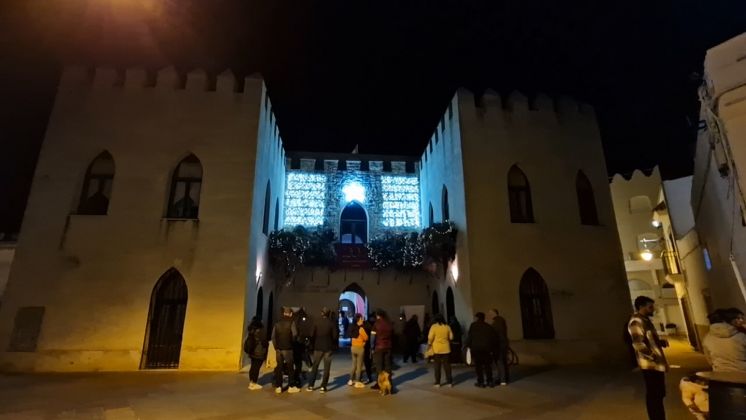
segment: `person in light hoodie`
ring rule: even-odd
[[[744,314],[740,310],[734,308],[720,309],[710,316],[711,326],[703,341],[704,352],[714,372],[746,372],[746,334],[740,331],[744,328]]]

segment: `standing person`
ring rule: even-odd
[[[343,338],[349,338],[348,335],[349,323],[349,319],[348,319],[345,311],[340,311],[340,318],[342,329]]]
[[[417,315],[412,315],[405,325],[403,333],[405,346],[403,360],[405,364],[411,356],[412,363],[417,363],[417,355],[419,348],[420,339],[422,332],[419,325]]]
[[[451,363],[462,363],[462,353],[461,349],[463,348],[462,344],[463,334],[461,325],[455,316],[451,316],[449,320],[448,319],[448,324],[452,331],[454,337],[451,344],[451,348],[457,350],[451,352],[450,359]]]
[[[665,411],[663,401],[666,393],[665,384],[665,373],[669,368],[662,348],[669,346],[667,342],[659,338],[654,325],[649,318],[655,314],[655,304],[653,299],[645,296],[638,296],[634,302],[635,311],[628,324],[628,328],[636,354],[638,364],[642,372],[646,388],[646,403],[649,420],[665,420]]]
[[[312,369],[307,391],[313,391],[319,365],[323,357],[324,365],[324,373],[320,389],[320,393],[326,393],[330,374],[331,361],[333,352],[338,345],[338,329],[334,322],[330,318],[330,310],[324,306],[321,312],[321,318],[314,324],[311,336],[311,341],[313,344],[313,362]]]
[[[739,309],[718,309],[709,317],[711,323],[709,331],[703,341],[703,346],[705,355],[714,372],[746,372],[746,334],[740,333],[739,328],[744,324],[744,315]]]
[[[506,320],[500,315],[497,309],[492,309],[488,312],[491,319],[491,325],[497,334],[498,338],[498,344],[494,355],[495,362],[497,366],[497,379],[502,386],[506,386],[509,381],[508,353],[509,345],[508,333]]]
[[[475,386],[482,388],[486,386],[492,387],[494,385],[491,366],[492,362],[492,353],[497,346],[498,339],[495,331],[490,325],[485,322],[485,314],[481,312],[476,312],[474,321],[470,326],[467,336],[465,346],[470,349],[477,376],[477,382]],[[486,384],[484,381],[484,375],[486,371]]]
[[[393,326],[384,310],[379,309],[376,313],[376,320],[372,329],[371,336],[373,341],[371,345],[373,349],[373,357],[376,368],[377,375],[380,375],[384,371],[391,375],[392,369],[392,346]],[[372,388],[379,389],[377,382]]]
[[[445,322],[444,317],[440,314],[436,314],[434,318],[434,322],[430,328],[428,334],[428,345],[432,347],[435,370],[435,387],[440,387],[441,371],[441,366],[443,366],[446,377],[446,386],[453,387],[450,359],[450,354],[451,350],[450,343],[453,338],[453,333],[451,329]]]
[[[311,348],[310,341],[313,328],[313,324],[305,310],[302,306],[294,315],[294,322],[296,326],[297,334],[296,338],[293,343],[293,347],[294,381],[299,387],[301,383],[301,378],[305,381],[306,375],[303,369],[304,361],[309,369],[312,365],[311,356]]]
[[[358,313],[350,330],[352,364],[352,368],[348,385],[357,388],[363,388],[364,386],[360,379],[362,375],[362,367],[364,363],[365,353],[365,347],[369,340],[369,336],[364,327],[363,315]]]
[[[261,321],[255,315],[252,319],[248,327],[248,331],[246,340],[244,344],[244,350],[250,358],[251,362],[249,373],[250,383],[248,387],[249,390],[258,390],[263,388],[258,382],[259,371],[267,356],[268,346],[267,333]]]
[[[288,393],[296,393],[300,391],[295,380],[293,361],[293,344],[297,337],[297,331],[295,323],[293,321],[293,312],[291,308],[287,307],[283,307],[283,316],[274,326],[271,339],[276,350],[277,360],[277,365],[274,372],[274,380],[275,392],[278,394],[282,393],[283,385],[283,370],[287,370],[289,379],[288,388]]]
[[[368,317],[368,319],[364,321],[363,327],[366,334],[368,338],[365,342],[364,349],[364,357],[363,361],[367,378],[367,383],[373,382],[372,369],[372,361],[371,342],[370,338],[372,334],[372,325],[370,321],[371,319],[375,319],[375,315],[371,313]]]

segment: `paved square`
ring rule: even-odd
[[[547,368],[518,367],[515,372],[515,380],[510,386],[479,390],[473,386],[475,376],[470,368],[459,366],[454,369],[455,388],[433,388],[432,367],[421,362],[415,365],[403,364],[395,373],[396,395],[384,397],[369,389],[354,389],[346,385],[350,358],[345,354],[337,354],[333,362],[331,390],[325,394],[306,392],[276,395],[270,385],[271,374],[265,372],[260,381],[266,388],[260,391],[247,391],[247,374],[222,373],[154,372],[66,374],[0,375],[0,420],[83,419],[125,420],[140,419],[208,419],[221,420],[244,419],[347,419],[352,418],[407,419],[427,418],[460,420],[483,419],[581,419],[628,420],[645,418],[643,387],[639,372],[608,370],[604,366]],[[681,366],[668,375],[668,394],[666,405],[670,419],[686,419],[690,416],[679,399],[678,379],[686,373],[707,368],[702,356],[687,349],[678,342],[669,354],[672,364]]]

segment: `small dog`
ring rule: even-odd
[[[383,371],[378,375],[377,382],[379,387],[379,391],[381,395],[390,395],[392,390],[392,385],[390,379],[390,375],[387,371]]]

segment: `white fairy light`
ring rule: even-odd
[[[326,188],[327,176],[322,174],[317,174],[297,172],[292,172],[287,174],[286,182],[285,203],[285,226],[315,226],[322,225],[324,221]]]
[[[382,222],[385,227],[400,228],[420,228],[419,198],[419,179],[416,177],[398,176],[381,176],[382,206],[382,214],[383,218]]]

